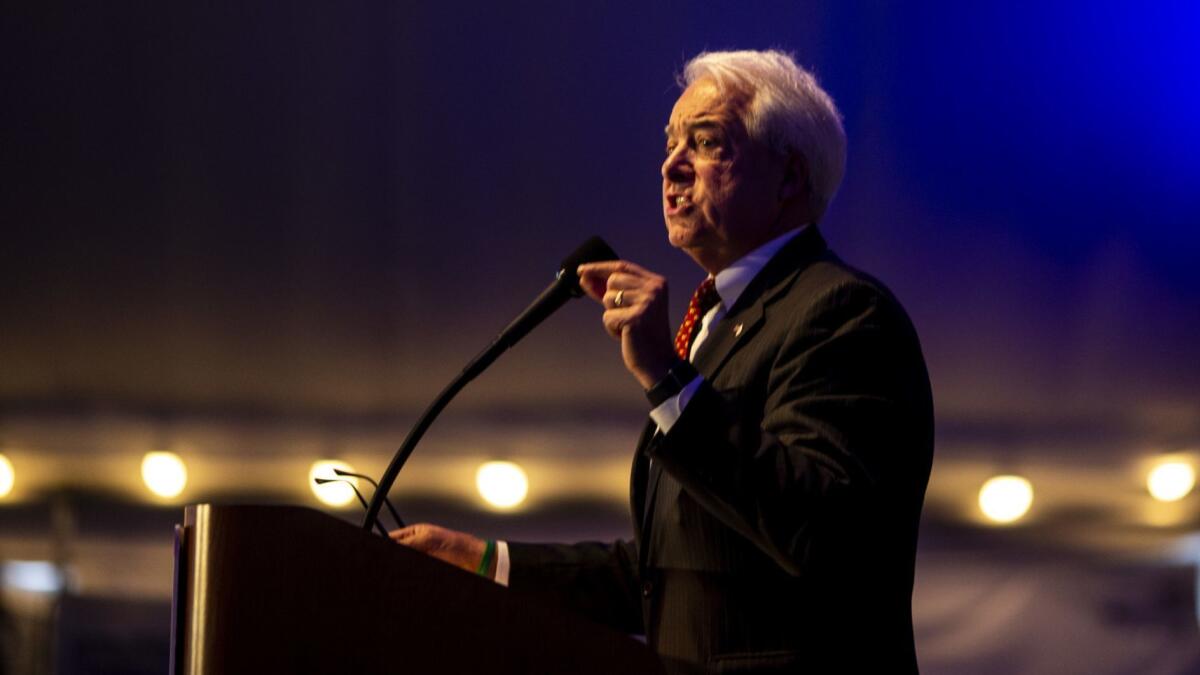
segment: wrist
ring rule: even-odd
[[[680,360],[673,352],[669,352],[653,360],[653,363],[641,365],[635,369],[631,369],[637,380],[644,390],[648,390],[652,388],[669,374],[670,370],[677,365]]]
[[[666,371],[645,393],[652,407],[656,408],[663,403],[681,392],[685,386],[699,376],[698,372],[690,362],[678,358]]]
[[[494,578],[496,562],[496,558],[495,554],[496,548],[496,541],[487,539],[481,559],[475,573],[488,578]]]

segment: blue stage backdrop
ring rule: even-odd
[[[672,275],[676,315],[699,273],[665,243],[658,202],[661,129],[677,91],[671,79],[687,57],[703,49],[781,47],[815,70],[842,107],[850,140],[848,177],[823,227],[837,251],[890,283],[913,313],[926,345],[942,422],[1018,424],[1095,420],[1186,436],[1200,400],[1200,310],[1195,261],[1200,250],[1200,63],[1196,46],[1197,11],[1181,4],[1051,3],[1020,7],[1005,3],[378,3],[359,7],[309,2],[286,5],[110,3],[10,8],[3,27],[3,245],[0,249],[0,403],[15,409],[96,401],[176,410],[210,406],[360,413],[407,411],[419,405],[547,282],[559,257],[590,233],[604,234],[624,256]],[[578,303],[539,332],[468,394],[462,405],[483,408],[637,406],[640,399],[590,306]]]

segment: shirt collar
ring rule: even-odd
[[[783,234],[752,251],[715,275],[715,285],[723,307],[727,309],[732,307],[754,278],[781,248],[809,226],[805,225]]]

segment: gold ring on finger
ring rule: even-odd
[[[616,294],[614,301],[614,307],[621,307],[623,303],[624,290],[619,290]]]

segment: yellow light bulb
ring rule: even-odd
[[[144,483],[151,492],[163,498],[172,498],[178,496],[183,490],[187,481],[187,469],[182,459],[174,453],[162,451],[148,452],[142,460],[141,472]]]
[[[343,507],[357,499],[353,488],[358,486],[358,479],[351,477],[340,477],[334,472],[334,468],[353,473],[354,469],[348,464],[338,460],[321,460],[316,462],[311,466],[308,476],[308,484],[318,500],[327,505],[337,507]],[[317,478],[336,480],[321,484],[316,483]]]
[[[1189,463],[1181,461],[1166,461],[1155,467],[1149,474],[1147,480],[1147,487],[1151,495],[1157,500],[1167,502],[1180,500],[1189,494],[1194,488],[1196,481],[1195,469]]]
[[[8,496],[11,492],[14,486],[15,480],[15,471],[9,459],[5,455],[0,455],[0,498]]]
[[[1031,483],[1023,477],[1012,475],[994,476],[984,483],[980,490],[978,499],[980,508],[986,517],[993,522],[1004,524],[1016,522],[1028,512],[1033,502],[1033,489]]]
[[[528,479],[523,469],[515,463],[496,461],[486,463],[480,466],[476,474],[476,486],[483,499],[489,504],[498,509],[512,509],[523,503],[528,493]]]

